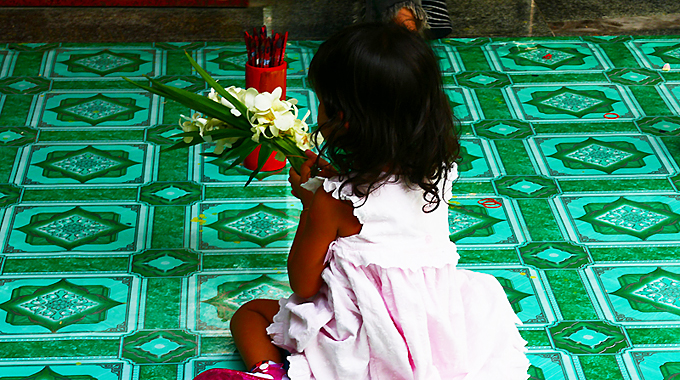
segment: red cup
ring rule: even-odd
[[[258,90],[258,92],[267,92],[272,93],[277,87],[281,87],[282,91],[281,100],[285,100],[286,92],[286,76],[287,64],[285,61],[283,64],[276,67],[269,67],[261,68],[252,66],[246,63],[245,69],[246,83],[246,88],[254,88]]]
[[[285,101],[286,91],[286,77],[287,63],[286,62],[276,67],[268,67],[264,68],[256,67],[246,64],[245,70],[246,78],[246,88],[254,88],[261,92],[267,92],[272,93],[277,87],[281,87],[282,91],[280,99]],[[285,167],[286,162],[275,159],[276,152],[273,152],[262,167],[260,171],[276,171]],[[260,147],[259,145],[252,153],[247,156],[243,163],[244,167],[250,170],[256,170],[257,166]]]
[[[272,152],[272,153],[267,160],[261,169],[261,171],[276,171],[284,168],[286,164],[285,159],[284,161],[280,161],[275,158],[277,152]],[[260,150],[260,144],[243,160],[243,166],[250,170],[255,170],[258,166],[258,158]]]

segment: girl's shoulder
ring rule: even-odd
[[[329,185],[333,182],[326,179],[322,187],[318,189],[315,193],[312,204],[312,210],[310,210],[310,216],[314,219],[333,219],[337,224],[338,236],[343,237],[354,235],[360,233],[362,225],[354,212],[354,203],[350,200],[340,196],[340,186]]]

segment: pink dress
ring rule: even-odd
[[[341,182],[337,177],[324,180],[323,189],[337,199],[352,201],[355,206],[354,213],[363,226],[359,234],[338,239],[330,245],[326,256],[327,266],[322,274],[325,284],[314,297],[303,299],[295,295],[279,301],[280,310],[267,330],[275,344],[290,352],[288,374],[291,380],[373,379],[388,380],[510,380],[527,379],[528,360],[525,355],[525,343],[515,326],[521,323],[514,313],[501,286],[493,276],[455,268],[459,257],[449,235],[447,206],[443,202],[434,212],[424,213],[422,191],[410,189],[401,182],[385,184],[369,196],[365,202],[352,195],[348,186],[340,191]],[[446,200],[451,199],[451,188],[443,190]],[[454,171],[449,176],[448,184],[458,175]]]

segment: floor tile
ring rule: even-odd
[[[610,321],[621,325],[646,326],[677,325],[680,321],[680,299],[676,293],[680,285],[680,266],[660,266],[646,265],[642,266],[634,264],[615,266],[598,264],[587,268],[585,272],[589,279],[591,287],[606,318]]]
[[[247,273],[239,274],[234,274],[214,272],[210,272],[205,274],[195,275],[190,278],[190,298],[189,303],[191,311],[188,315],[188,322],[187,326],[190,331],[200,334],[213,334],[217,333],[229,336],[229,321],[236,310],[243,304],[256,298],[277,299],[289,296],[291,292],[287,282],[287,275],[280,273],[252,274]]]
[[[33,117],[30,125],[42,128],[58,128],[113,127],[121,129],[144,128],[156,124],[156,115],[159,104],[156,96],[141,92],[113,92],[50,93],[39,95]]]
[[[66,204],[58,206],[32,205],[11,206],[7,211],[0,233],[5,235],[2,253],[45,253],[69,251],[84,252],[135,252],[141,249],[145,232],[144,226],[148,207],[138,204]]]
[[[634,379],[647,380],[663,380],[671,378],[680,374],[680,350],[655,350],[635,349],[626,353],[623,357],[627,368]]]
[[[573,240],[586,245],[629,245],[668,244],[677,245],[680,234],[676,221],[680,220],[680,202],[675,194],[650,193],[646,195],[608,195],[586,196],[561,196],[555,199],[555,204],[569,236]]]
[[[126,380],[131,378],[132,374],[132,367],[129,363],[122,361],[95,361],[87,360],[85,361],[46,361],[7,366],[0,364],[0,371],[9,378],[26,379],[62,379],[64,378],[76,380],[94,379],[99,380]]]
[[[23,276],[19,277],[4,276],[1,294],[0,313],[3,317],[0,321],[0,330],[4,339],[30,336],[37,337],[92,336],[122,336],[133,331],[136,326],[136,318],[140,287],[139,280],[132,276],[127,275],[118,277],[108,276],[46,277]],[[46,353],[39,356],[51,356]]]
[[[531,137],[529,143],[541,174],[559,178],[597,177],[606,175],[608,179],[619,177],[651,178],[672,175],[677,171],[659,148],[658,140],[644,135],[629,135],[617,134],[616,136],[600,135],[565,137],[561,136]]]
[[[163,74],[163,51],[152,49],[135,49],[113,46],[109,48],[99,49],[79,48],[61,48],[53,50],[47,55],[47,61],[42,75],[51,79],[61,79],[70,80],[94,78],[114,78],[118,79],[122,76],[133,78],[146,75],[154,77]]]
[[[610,68],[611,64],[607,62],[606,56],[600,52],[597,46],[590,43],[579,41],[541,41],[539,42],[518,42],[492,43],[485,46],[486,52],[491,62],[498,71],[510,73],[515,72],[531,73],[560,72],[571,72],[575,71],[582,72],[603,71]]]

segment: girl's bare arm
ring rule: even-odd
[[[321,274],[325,266],[324,260],[329,246],[338,236],[348,236],[360,233],[361,225],[353,213],[352,205],[336,199],[320,188],[313,196],[310,207],[301,214],[299,226],[291,250],[288,260],[288,272],[291,289],[301,297],[307,298],[317,294],[323,283]]]

